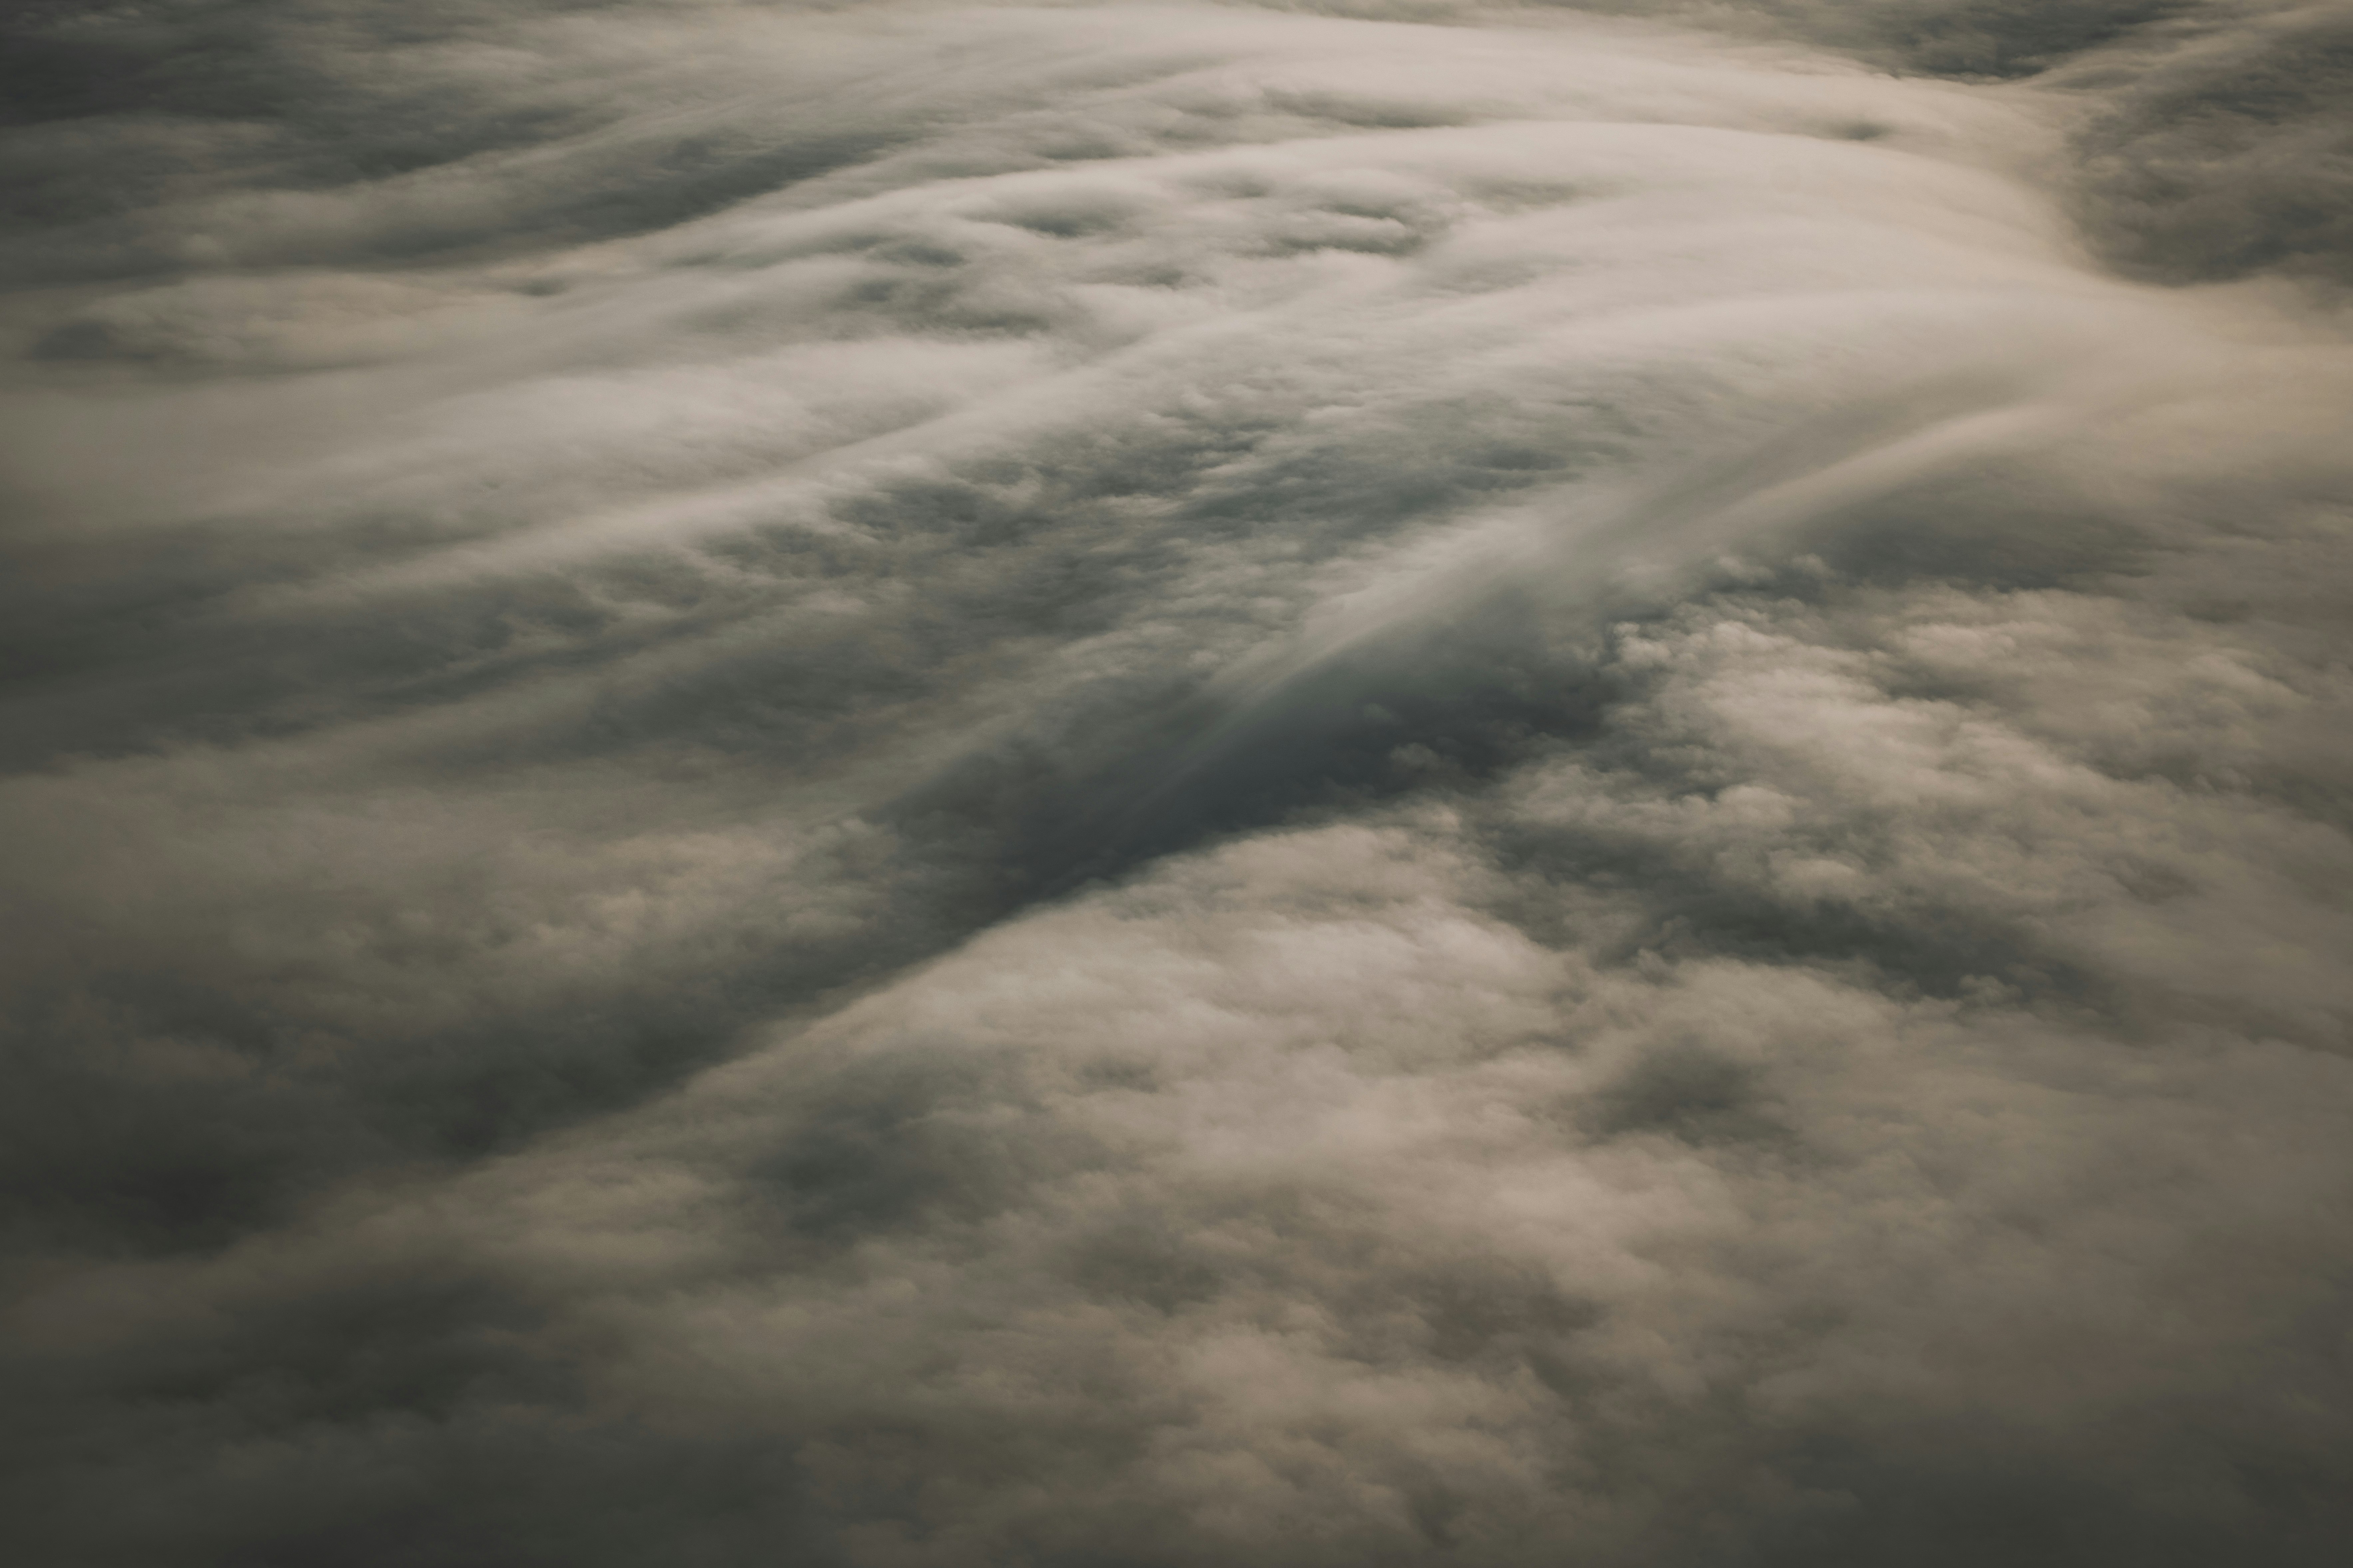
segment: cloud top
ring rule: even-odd
[[[23,10],[4,159],[22,190],[0,311],[10,501],[0,817],[11,1094],[4,1102],[11,1532],[43,1563],[1012,1565],[2333,1563],[2345,1520],[2348,1050],[2347,399],[2335,15],[2295,6],[1935,4],[1602,7],[225,3]]]

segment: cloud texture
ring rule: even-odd
[[[2336,1563],[2352,1521],[2353,800],[2346,15],[2340,6],[1917,0],[1491,7],[177,0],[25,7],[8,29],[0,420],[10,434],[0,739],[7,1519],[16,1560],[68,1565],[826,1564],[848,1568]]]

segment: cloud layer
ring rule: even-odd
[[[2260,5],[1355,6],[184,4],[32,7],[12,23],[6,427],[5,931],[9,1528],[39,1563],[1331,1564],[2321,1563],[2348,1528],[2348,398],[2337,11]]]

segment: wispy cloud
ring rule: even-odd
[[[2346,1521],[2347,792],[2345,347],[2335,16],[2290,6],[1909,3],[1549,8],[186,3],[29,8],[16,21],[3,418],[11,433],[0,821],[7,1005],[12,1527],[40,1563],[1048,1564],[2321,1563]]]

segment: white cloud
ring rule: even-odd
[[[4,318],[21,523],[10,550],[5,979],[22,1092],[5,1113],[35,1489],[14,1499],[59,1562],[1133,1563],[2312,1562],[2343,1520],[2340,1226],[2348,1113],[2344,342],[2310,234],[2273,278],[2177,290],[2112,277],[2070,223],[2156,275],[2196,213],[2131,216],[2155,106],[2263,72],[2288,20],[1928,4],[1355,16],[1202,6],[455,5],[407,23],[363,4],[26,23],[103,65],[10,155],[44,180]]]

